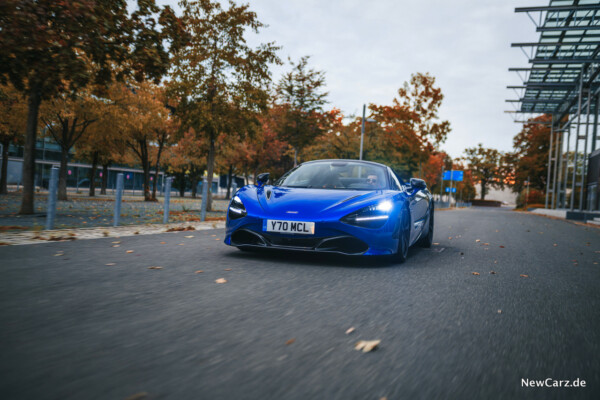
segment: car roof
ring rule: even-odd
[[[387,166],[383,164],[375,162],[362,160],[346,159],[318,159],[320,160],[315,160],[307,161],[301,164],[307,164],[317,162],[347,162],[360,163],[369,165],[373,165],[385,168],[387,168]]]

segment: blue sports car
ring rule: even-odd
[[[408,248],[414,244],[430,247],[432,243],[434,224],[434,209],[432,197],[423,180],[412,178],[409,183],[403,182],[392,169],[379,163],[351,160],[317,160],[303,163],[288,172],[272,185],[269,185],[269,173],[258,175],[257,185],[248,185],[238,190],[233,197],[228,207],[225,244],[244,250],[266,248],[359,255],[394,255],[400,263],[406,260]]]

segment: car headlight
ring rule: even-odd
[[[388,200],[365,207],[342,218],[341,222],[351,225],[374,229],[382,227],[386,223],[389,218],[389,214],[393,208],[392,202]]]
[[[234,196],[229,206],[228,213],[229,218],[232,219],[236,219],[241,218],[247,215],[247,212],[243,203],[240,198],[236,195],[237,196]]]

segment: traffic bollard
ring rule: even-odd
[[[208,186],[207,179],[208,178],[204,177],[202,183],[203,181],[202,188],[202,193],[201,214],[201,221],[204,222],[206,217],[207,204],[208,200]]]
[[[46,230],[50,230],[54,229],[54,225],[56,212],[57,192],[58,181],[59,167],[52,167],[50,176],[49,185],[49,189],[47,203],[46,226]]]
[[[170,203],[171,185],[172,181],[172,177],[167,177],[166,179],[165,186],[164,190],[165,190],[164,197],[164,201],[163,222],[164,224],[168,223],[169,217]]]
[[[113,226],[118,226],[120,221],[121,209],[122,198],[124,187],[124,178],[123,173],[117,173],[117,182],[114,212],[114,219]]]

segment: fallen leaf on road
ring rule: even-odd
[[[294,338],[287,340],[285,344],[288,345],[290,345],[295,342],[296,339]]]
[[[345,333],[346,334],[348,335],[349,334],[353,333],[355,330],[355,328],[353,327],[351,327],[347,329]]]
[[[196,273],[194,274],[199,274],[205,272],[202,270],[198,270],[194,272]]]
[[[495,230],[495,232],[499,232],[499,230]]]
[[[477,276],[481,274],[477,272],[472,272],[472,275],[477,275]]]
[[[480,242],[480,239],[476,239],[475,242],[478,243]]]
[[[104,265],[108,266],[113,266],[117,264],[115,263],[108,263]]]
[[[184,238],[191,238],[195,237],[192,235],[188,235],[190,236],[184,236]]]
[[[497,313],[500,314],[502,313],[502,310],[500,309],[498,309]]]
[[[501,248],[505,248],[506,247],[502,245],[498,246]]]
[[[151,266],[147,268],[149,269],[158,270],[159,270],[164,268],[160,266]]]
[[[166,242],[162,241],[164,242],[160,242],[160,244],[166,244]]]
[[[451,238],[453,237],[448,237],[449,240],[453,239]]]
[[[369,352],[370,352],[376,349],[381,342],[381,340],[373,340],[371,341],[360,341],[355,344],[355,349],[360,351],[361,349],[364,353]]]
[[[118,245],[112,245],[112,247],[116,248],[121,246],[117,244]]]
[[[114,241],[111,243],[115,244],[119,244],[122,242],[118,241]]]
[[[439,245],[439,243],[433,243],[433,245]]]
[[[496,274],[496,272],[494,271],[490,271],[490,274]]]
[[[126,253],[134,253],[134,250],[127,250]]]
[[[230,268],[226,268],[228,269],[224,269],[224,271],[229,271],[233,270]]]
[[[141,400],[145,399],[148,395],[148,394],[144,392],[140,392],[132,395],[126,398],[125,400]]]
[[[184,243],[179,243],[181,244],[177,244],[180,246],[184,246]]]
[[[559,245],[555,243],[554,242],[553,246],[556,247]]]
[[[217,241],[218,241],[221,239],[219,238],[214,239]]]
[[[219,284],[223,284],[227,282],[227,280],[223,278],[220,278],[214,281]]]
[[[525,274],[521,274],[520,277],[524,278],[528,278],[529,276]]]
[[[494,260],[494,264],[497,264],[497,260]]]
[[[484,246],[488,246],[490,244],[488,243],[483,243]]]

